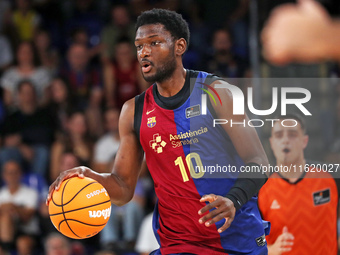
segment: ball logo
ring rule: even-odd
[[[110,217],[111,211],[111,207],[109,207],[109,208],[101,210],[93,211],[89,211],[89,217],[91,218],[95,218],[104,217],[104,219],[106,219]]]
[[[100,189],[102,190],[96,190],[88,194],[86,194],[86,196],[88,199],[94,196],[98,195],[102,193],[105,193],[106,196],[108,196],[107,192],[105,188]]]

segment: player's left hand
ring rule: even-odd
[[[224,231],[229,227],[235,216],[236,210],[232,201],[229,199],[225,197],[217,195],[211,194],[207,195],[204,195],[200,200],[200,202],[210,202],[206,206],[199,210],[198,215],[202,215],[210,210],[214,208],[216,208],[199,219],[199,223],[203,224],[205,221],[205,226],[207,226],[208,227],[225,218],[226,220],[224,224],[221,228],[218,229],[218,232],[221,233]]]

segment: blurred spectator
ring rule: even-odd
[[[93,88],[90,95],[89,104],[85,111],[85,114],[89,129],[89,133],[91,137],[96,139],[100,137],[104,133],[103,118],[102,114],[103,110],[104,101],[104,97],[102,88],[98,87],[94,88]]]
[[[2,171],[3,179],[5,183],[4,187],[0,189],[0,238],[2,249],[9,252],[13,247],[15,243],[18,255],[24,255],[33,254],[33,250],[35,242],[35,238],[39,233],[38,224],[37,220],[34,216],[37,210],[38,202],[38,193],[33,189],[21,184],[22,171],[20,165],[14,161],[8,161],[3,167]]]
[[[235,56],[232,51],[232,42],[230,34],[226,29],[219,29],[214,32],[213,37],[212,46],[213,50],[212,55],[205,64],[209,70],[206,71],[213,73],[222,77],[233,78],[239,78],[243,77],[246,70],[246,63],[241,59]]]
[[[45,241],[44,246],[46,255],[71,255],[72,253],[71,244],[69,240],[64,236],[58,233],[53,233],[49,235]]]
[[[94,152],[94,164],[93,169],[100,173],[107,172],[111,171],[110,167],[110,163],[113,159],[118,149],[120,141],[119,140],[118,126],[119,112],[117,109],[109,108],[105,113],[105,126],[108,133],[103,136],[99,139],[95,145]]]
[[[51,77],[48,71],[42,67],[38,66],[38,61],[36,57],[33,45],[29,42],[22,42],[19,46],[16,53],[16,65],[4,72],[1,81],[1,85],[4,90],[5,94],[4,101],[7,106],[13,106],[14,104],[15,93],[17,89],[17,85],[20,81],[24,79],[28,79],[32,81],[37,92],[37,99],[41,102],[44,100],[45,90],[48,85],[50,81]]]
[[[101,43],[95,44],[97,45],[91,46],[91,45],[89,41],[89,37],[87,32],[86,29],[82,28],[76,28],[72,35],[72,43],[82,44],[86,46],[88,49],[89,58],[92,64],[97,64],[99,63],[100,53],[102,52],[102,48],[103,48]]]
[[[111,215],[107,224],[100,233],[100,241],[103,248],[108,248],[111,250],[117,249],[117,247],[121,247],[118,242],[122,241],[123,249],[134,249],[136,238],[137,240],[137,234],[144,215],[145,194],[143,186],[140,180],[138,180],[133,198],[130,202],[120,207],[112,204],[111,211]],[[122,240],[120,237],[120,221],[122,226]]]
[[[49,98],[48,107],[51,113],[57,124],[56,129],[61,133],[66,131],[66,126],[67,118],[68,114],[74,111],[77,104],[69,86],[66,83],[61,77],[55,77],[51,82],[49,89]]]
[[[85,28],[88,36],[90,48],[94,47],[100,43],[100,35],[102,28],[102,22],[99,16],[96,11],[96,4],[97,0],[96,1],[92,0],[76,0],[74,1],[70,1],[72,12],[71,17],[65,23],[65,30],[67,35],[70,36],[72,35],[72,32],[79,28]]]
[[[89,166],[91,163],[93,146],[91,141],[88,135],[88,128],[84,114],[85,113],[79,112],[74,112],[69,115],[66,126],[67,132],[62,136],[52,145],[51,152],[50,180],[53,181],[57,178],[60,172],[60,163],[61,157],[65,151],[69,151],[74,153],[78,157],[80,161],[80,165]]]
[[[45,194],[45,198],[44,203],[42,203],[41,202],[39,211],[40,215],[41,229],[45,235],[46,234],[56,231],[54,230],[56,230],[51,221],[49,215],[48,208],[45,202],[47,194]],[[74,153],[69,151],[64,151],[66,152],[63,152],[60,158],[60,168],[58,173],[62,172],[80,165],[80,161]]]
[[[109,24],[103,28],[101,35],[101,40],[103,44],[103,58],[106,63],[110,61],[110,60],[114,58],[115,48],[119,38],[123,37],[127,37],[130,43],[134,43],[135,33],[135,29],[134,25],[131,21],[127,7],[123,5],[112,6],[111,15],[111,20]]]
[[[8,23],[10,18],[11,12],[10,13],[11,6],[11,2],[8,0],[0,0],[0,33],[6,32],[5,29],[6,27],[4,26],[8,25]]]
[[[9,41],[6,36],[2,35],[1,31],[0,33],[0,75],[9,67],[13,60],[13,58],[12,49]]]
[[[198,0],[201,9],[201,13],[204,15],[204,19],[207,25],[213,29],[220,28],[225,28],[230,30],[232,35],[234,39],[234,52],[240,57],[246,59],[248,55],[248,34],[247,17],[249,6],[249,0],[216,0],[212,1]]]
[[[54,130],[55,126],[53,118],[50,115],[46,108],[38,108],[37,103],[35,90],[31,82],[23,80],[18,86],[18,110],[8,115],[5,120],[3,129],[4,141],[4,146],[0,151],[0,163],[2,164],[10,159],[15,159],[27,162],[29,165],[29,170],[42,176],[45,176],[49,158],[49,148],[54,138]]]
[[[116,253],[112,251],[108,251],[104,250],[105,251],[99,251],[94,254],[95,255],[116,255]]]
[[[138,234],[135,250],[141,255],[147,255],[151,253],[153,251],[159,248],[159,245],[153,231],[152,224],[153,217],[153,213],[149,213],[143,220]]]
[[[141,72],[141,68],[134,54],[134,51],[132,47],[127,38],[121,38],[116,46],[115,53],[115,58],[112,64],[107,64],[104,71],[105,79],[105,85],[107,101],[108,106],[113,107],[111,106],[117,107],[119,110],[127,100],[132,98],[140,93],[146,89],[148,85],[142,76]]]
[[[57,73],[58,63],[59,59],[57,50],[53,48],[52,49],[50,36],[48,32],[44,30],[40,30],[35,34],[34,41],[35,47],[37,51],[37,55],[39,59],[39,61],[43,67],[50,71],[51,75],[53,75]]]
[[[67,59],[68,60],[67,67],[61,70],[61,75],[67,82],[70,86],[72,91],[79,101],[79,106],[81,109],[85,109],[87,105],[88,98],[93,87],[100,86],[102,82],[101,73],[90,66],[89,61],[89,55],[88,49],[85,45],[81,44],[72,44],[68,50]]]
[[[16,9],[13,11],[12,18],[13,25],[19,40],[20,41],[28,41],[32,40],[37,29],[40,23],[40,18],[36,11],[32,8],[31,4],[31,0],[16,0]]]

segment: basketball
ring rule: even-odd
[[[84,177],[86,178],[73,177],[62,182],[58,191],[54,190],[49,206],[49,212],[50,218],[53,224],[59,232],[68,237],[76,239],[82,239],[92,237],[101,231],[104,227],[109,219],[111,211],[111,203],[110,198],[105,188],[98,182],[90,178]]]

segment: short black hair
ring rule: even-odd
[[[190,34],[188,24],[183,18],[181,14],[179,14],[174,11],[163,9],[158,9],[154,8],[156,9],[149,10],[142,13],[137,19],[136,28],[136,32],[140,26],[152,24],[162,24],[167,31],[169,31],[173,38],[176,40],[183,38],[187,41],[187,48],[190,40]]]
[[[32,89],[34,92],[35,93],[36,93],[36,89],[32,81],[28,79],[24,79],[20,80],[17,84],[17,91],[20,92],[21,92],[22,89],[25,85],[29,85]]]
[[[299,123],[304,134],[306,134],[307,130],[306,129],[306,125],[304,120],[300,115],[293,113],[288,113],[284,116],[282,115],[274,119],[284,120],[285,119],[291,119],[297,121]]]

